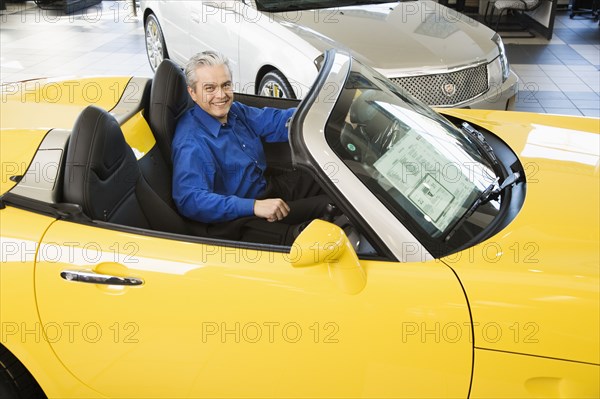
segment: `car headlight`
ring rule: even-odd
[[[495,62],[499,62],[502,72],[502,82],[504,82],[508,77],[510,73],[510,68],[501,36],[496,33],[492,38],[492,40],[496,45],[499,51],[499,55]]]

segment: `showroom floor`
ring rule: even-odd
[[[6,10],[0,12],[0,81],[4,83],[47,76],[114,74],[153,76],[146,57],[143,28],[140,16],[134,16],[131,0],[123,1],[105,1],[100,5],[66,16],[55,11],[41,10],[31,1],[23,3],[9,3]],[[543,38],[523,39],[505,39],[509,61],[520,78],[519,92],[515,110],[600,117],[600,28],[598,22],[581,16],[571,21],[566,11],[559,11],[555,22],[553,39],[549,41]]]
[[[516,110],[539,112],[600,117],[600,27],[598,22],[581,15],[570,20],[568,11],[559,11],[555,20],[553,38],[549,41],[544,38],[522,39],[504,38],[507,54],[512,67],[520,78],[519,93],[517,99]]]

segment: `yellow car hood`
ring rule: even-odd
[[[456,271],[465,288],[472,311],[475,347],[520,353],[599,364],[600,288],[599,275],[600,261],[599,175],[600,119],[511,112],[461,110],[444,110],[444,113],[466,119],[497,134],[513,149],[524,166],[527,182],[527,191],[524,205],[515,219],[497,235],[468,250],[447,257],[442,260]]]

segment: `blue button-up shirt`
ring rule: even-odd
[[[223,222],[254,215],[254,200],[266,190],[266,180],[263,176],[267,166],[262,141],[271,142],[283,142],[288,141],[287,121],[296,109],[281,110],[272,108],[259,109],[234,102],[230,110],[227,123],[223,124],[196,105],[182,116],[177,125],[172,145],[173,175],[173,198],[181,214],[191,219],[203,222]]]

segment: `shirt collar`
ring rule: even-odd
[[[192,112],[194,117],[207,129],[209,133],[215,137],[219,135],[220,130],[224,125],[214,117],[209,114],[198,105],[196,104]],[[227,124],[231,125],[237,117],[233,111],[233,104],[230,110],[228,116],[228,120]]]

